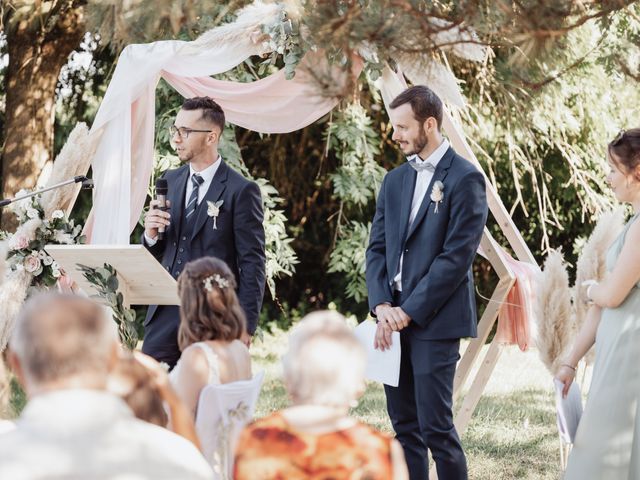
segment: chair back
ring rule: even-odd
[[[222,480],[232,479],[233,459],[237,440],[242,429],[252,419],[264,376],[262,370],[249,380],[233,382],[225,384],[215,384],[208,385],[202,389],[199,398],[195,423],[197,433],[202,445],[203,453],[214,470],[215,478]]]

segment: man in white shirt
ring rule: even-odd
[[[136,419],[124,401],[105,390],[108,374],[117,361],[118,344],[113,324],[105,315],[101,307],[86,298],[56,294],[48,294],[30,299],[22,310],[10,342],[10,363],[27,394],[29,401],[17,422],[17,427],[14,431],[0,435],[0,478],[15,480],[55,478],[76,479],[211,479],[213,474],[208,464],[192,443],[168,430]]]
[[[477,323],[471,266],[482,235],[488,212],[483,174],[472,164],[456,154],[440,133],[443,116],[442,101],[426,86],[413,86],[391,101],[389,113],[394,130],[393,137],[409,161],[385,175],[379,194],[366,257],[366,275],[370,309],[378,320],[375,347],[384,350],[391,344],[391,331],[400,331],[401,363],[398,388],[385,385],[388,412],[398,439],[403,446],[411,480],[428,480],[427,450],[431,451],[440,480],[467,480],[466,459],[453,423],[452,406],[453,382],[461,337],[476,337]]]

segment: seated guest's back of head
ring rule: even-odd
[[[186,265],[178,280],[178,291],[181,302],[178,342],[183,353],[176,367],[170,374],[171,381],[180,397],[195,416],[200,392],[206,385],[230,383],[251,378],[251,363],[248,349],[240,340],[246,328],[245,317],[235,291],[236,281],[226,263],[214,257],[203,257]]]
[[[168,417],[163,405],[162,395],[150,370],[137,360],[133,355],[126,354],[120,356],[109,377],[108,387],[109,391],[117,395],[125,401],[138,419],[163,427],[167,427]]]
[[[88,299],[72,295],[46,294],[31,298],[23,308],[10,341],[10,356],[11,366],[25,388],[29,401],[17,423],[17,429],[0,437],[0,478],[22,479],[45,478],[111,478],[116,476],[141,478],[210,478],[211,470],[192,443],[164,429],[136,419],[128,406],[119,398],[105,390],[109,371],[116,365],[118,345],[114,326],[101,307]]]
[[[336,312],[320,311],[307,315],[293,330],[289,338],[289,349],[283,360],[285,385],[292,401],[292,406],[255,422],[245,429],[237,446],[234,473],[235,480],[273,480],[281,478],[296,480],[330,477],[334,478],[401,479],[408,478],[402,450],[397,442],[348,416],[349,408],[355,405],[364,388],[365,352],[342,316]]]
[[[47,389],[50,384],[57,385],[68,383],[81,385],[85,387],[104,387],[109,369],[114,365],[117,343],[116,334],[112,324],[107,321],[101,307],[96,303],[80,297],[71,295],[43,294],[27,301],[20,314],[10,341],[10,358],[19,363],[19,367],[16,372],[29,395],[38,390]]]

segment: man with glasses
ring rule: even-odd
[[[158,210],[158,202],[153,199],[145,219],[145,229],[142,242],[172,275],[177,279],[187,262],[205,256],[214,256],[225,261],[237,279],[239,300],[247,318],[247,333],[243,339],[247,345],[256,328],[265,286],[265,245],[262,202],[259,187],[229,167],[218,154],[218,145],[225,123],[224,111],[209,97],[195,97],[185,101],[170,129],[171,141],[183,166],[165,172],[163,178],[167,180],[169,207],[167,211]],[[179,306],[163,306],[151,305],[144,322],[145,330],[143,352],[174,367],[180,355],[177,340],[179,317]],[[164,238],[158,241],[158,229],[165,226]]]

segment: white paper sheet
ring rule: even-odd
[[[367,361],[365,373],[365,377],[370,380],[380,382],[390,386],[397,387],[399,382],[401,355],[400,335],[399,332],[392,332],[392,344],[389,350],[382,351],[374,349],[374,343],[376,328],[376,323],[370,320],[365,320],[356,327],[354,331],[355,335],[365,348],[367,353]]]
[[[579,387],[575,381],[571,384],[566,398],[562,397],[563,384],[559,380],[554,379],[556,401],[557,419],[557,424],[562,440],[566,443],[573,443],[583,410],[582,400]]]

